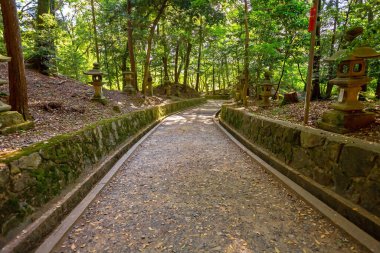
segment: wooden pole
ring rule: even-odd
[[[314,53],[316,37],[316,28],[317,24],[316,24],[311,32],[311,39],[309,51],[308,73],[307,77],[306,96],[304,110],[304,125],[308,125],[309,115],[310,106],[311,94],[313,69],[314,57]],[[318,15],[318,12],[319,0],[313,0],[313,5],[316,9],[316,15]],[[315,17],[315,22],[317,22],[317,17]]]

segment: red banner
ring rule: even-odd
[[[315,27],[317,19],[317,10],[316,6],[313,6],[310,10],[309,24],[308,31],[311,32],[315,30]]]

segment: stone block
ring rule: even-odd
[[[36,181],[28,172],[23,172],[25,173],[20,173],[11,177],[11,181],[12,189],[11,187],[12,192],[18,193],[23,191],[26,189]]]
[[[14,125],[19,124],[24,122],[24,120],[21,114],[15,111],[6,111],[8,112],[4,112],[0,113],[0,129]]]
[[[311,133],[306,131],[302,131],[300,135],[300,139],[301,147],[306,148],[311,148],[323,145],[326,139],[326,138],[315,133]]]
[[[35,152],[27,156],[24,156],[17,160],[10,163],[11,167],[11,169],[19,168],[20,169],[36,169],[41,163],[42,159],[39,153]]]
[[[344,146],[343,143],[339,143],[334,141],[327,140],[324,147],[324,152],[327,153],[328,156],[331,162],[337,163],[339,159],[343,146]]]
[[[380,181],[367,180],[364,184],[362,188],[361,195],[361,202],[360,204],[369,211],[380,217]]]
[[[294,149],[293,147],[293,156],[290,165],[294,168],[299,171],[306,176],[312,177],[313,172],[312,171],[316,166],[314,162],[312,161],[307,153],[304,149],[295,147]]]
[[[283,132],[283,142],[291,143],[292,145],[299,146],[300,144],[300,135],[301,131],[297,129],[288,127],[285,127],[285,129]]]
[[[320,184],[326,186],[332,186],[333,184],[332,172],[328,170],[324,170],[319,168],[316,168],[312,171],[313,175],[313,180],[314,180]]]
[[[352,178],[351,179],[351,183],[349,187],[345,193],[345,196],[351,200],[353,202],[357,204],[360,202],[360,199],[363,187],[366,182],[366,178],[362,177],[354,177]]]
[[[339,160],[339,165],[348,177],[367,177],[375,164],[378,153],[375,152],[365,147],[359,145],[351,144],[346,144],[343,148]]]
[[[325,130],[338,133],[345,133],[353,131],[369,125],[370,124],[375,121],[375,116],[373,113],[369,113],[360,111],[354,112],[349,112],[337,110],[332,110],[324,113],[321,120],[317,122],[318,127]]]
[[[0,189],[4,189],[8,187],[10,176],[10,172],[9,168],[6,164],[2,163],[0,163]]]

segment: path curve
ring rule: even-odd
[[[221,105],[217,102],[209,102],[205,105],[180,114],[168,117],[142,144],[123,165],[111,181],[96,198],[53,252],[367,252],[347,235],[279,183],[256,162],[225,136],[213,123],[212,116]]]

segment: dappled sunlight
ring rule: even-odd
[[[247,241],[239,238],[235,238],[234,236],[230,235],[229,234],[229,239],[233,240],[232,241],[223,251],[223,252],[228,253],[253,253],[254,251],[250,249]]]
[[[195,122],[203,123],[207,125],[209,125],[213,124],[213,117],[217,110],[216,109],[214,103],[210,104],[205,104],[202,108],[198,108],[182,113],[178,115],[174,115],[167,117],[163,123],[162,124],[167,126],[176,125],[191,124]]]

